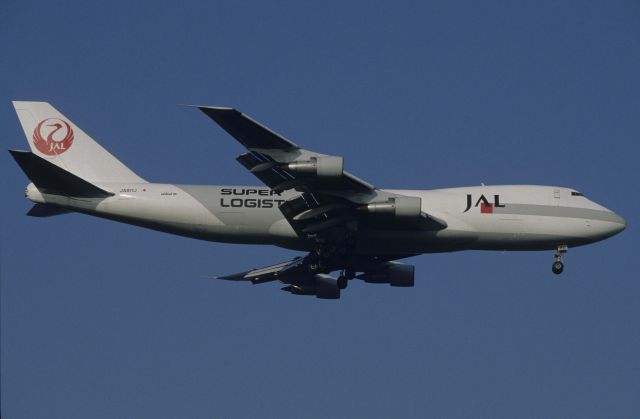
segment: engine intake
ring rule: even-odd
[[[326,156],[324,157],[312,157],[307,161],[298,161],[286,164],[284,168],[296,173],[312,175],[323,178],[329,178],[342,177],[344,170],[344,163],[342,157],[332,156]]]

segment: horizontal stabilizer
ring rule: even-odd
[[[47,204],[35,204],[27,213],[28,216],[37,217],[47,217],[65,214],[73,211],[63,208],[59,206]]]
[[[37,188],[45,192],[49,192],[78,197],[106,197],[114,195],[94,185],[50,162],[30,152],[25,151],[9,150],[10,153],[27,176],[34,184]]]

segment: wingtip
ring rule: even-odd
[[[243,272],[241,273],[234,274],[228,275],[222,275],[213,277],[213,279],[219,280],[232,281],[239,281],[244,280],[244,276],[245,276],[247,272]]]
[[[228,107],[212,106],[208,106],[198,105],[197,108],[207,115],[217,115],[224,114],[229,112],[233,113],[234,112],[240,113],[239,111],[234,108]]]
[[[201,105],[197,104],[181,103],[177,103],[177,106],[188,107],[193,108],[197,108],[203,111],[205,110],[220,111],[234,111],[237,109],[230,107],[219,106]]]

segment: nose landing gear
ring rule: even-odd
[[[557,275],[562,273],[564,268],[564,265],[562,261],[562,255],[567,252],[569,246],[565,245],[559,245],[555,253],[555,261],[552,266],[552,272]]]

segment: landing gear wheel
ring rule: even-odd
[[[337,280],[337,284],[339,289],[341,290],[346,289],[346,288],[348,284],[348,279],[344,275],[340,275]]]
[[[557,261],[553,263],[552,268],[552,272],[557,275],[562,273],[563,271],[564,266],[562,262],[558,261]]]
[[[564,266],[562,262],[562,255],[568,251],[568,246],[566,245],[559,245],[555,253],[555,261],[552,266],[552,272],[557,275],[562,273],[564,268]]]

